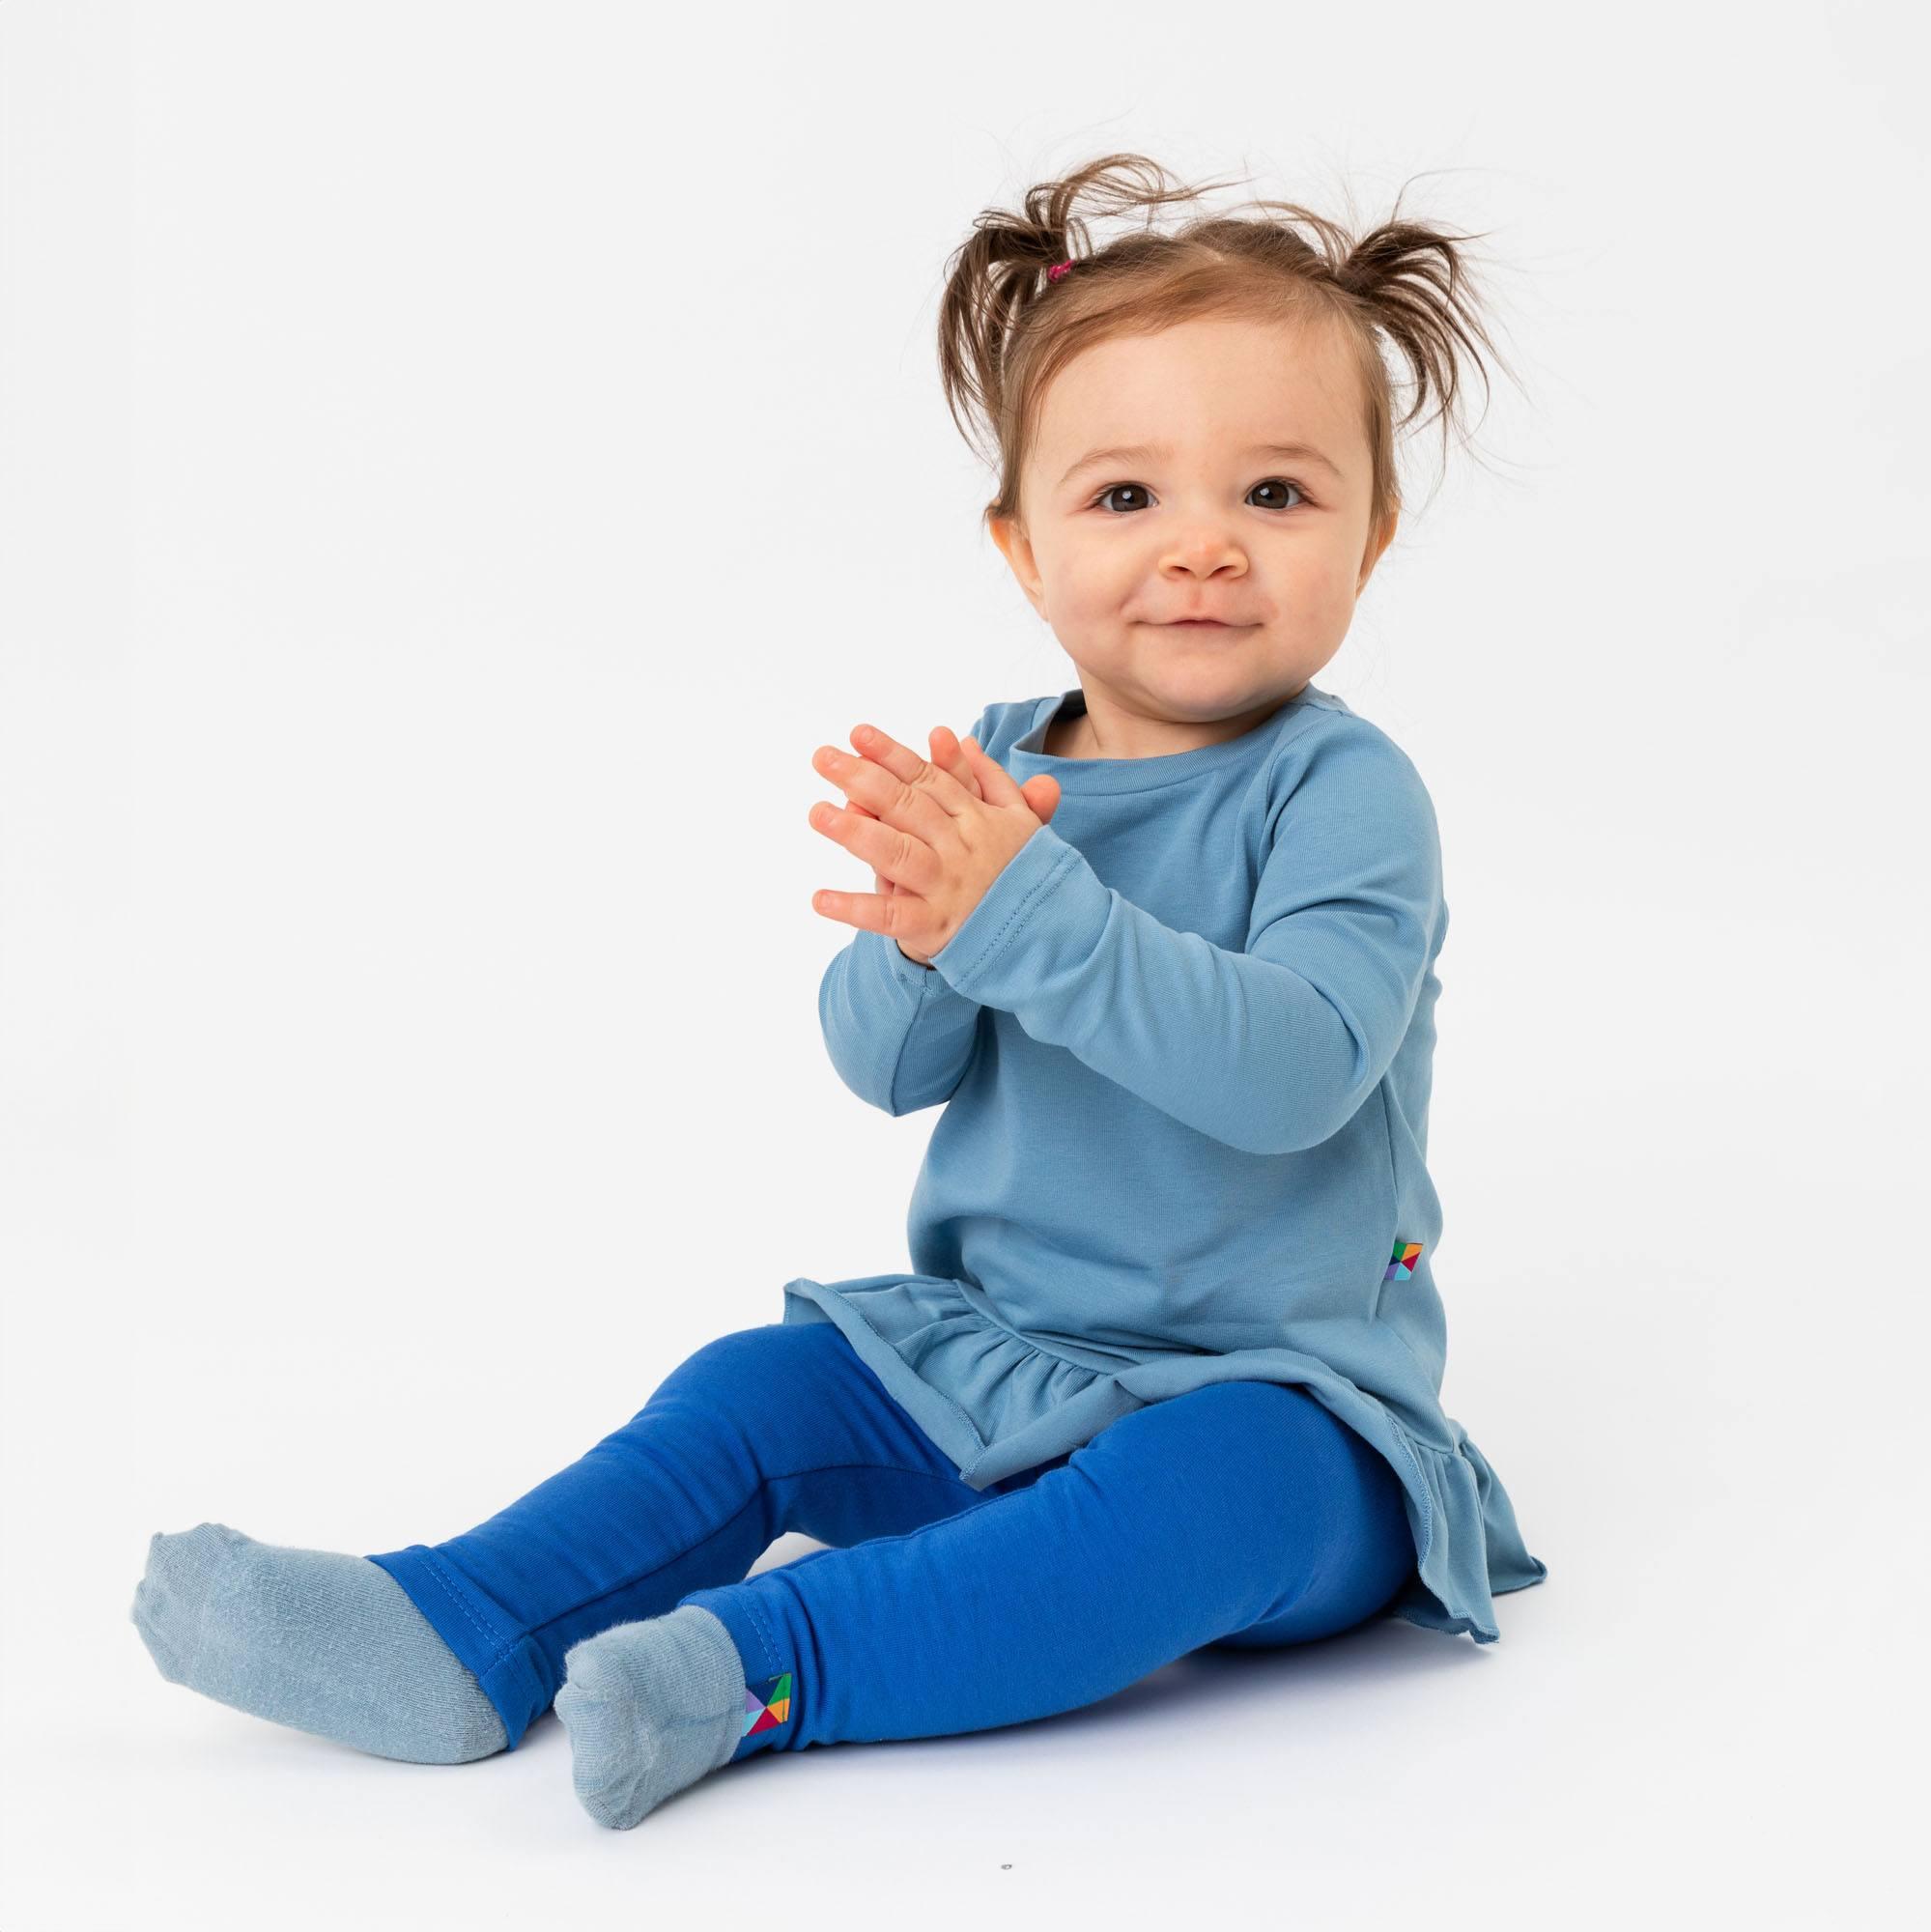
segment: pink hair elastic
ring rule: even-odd
[[[1069,258],[1049,267],[1047,271],[1049,281],[1056,282],[1070,270],[1074,265],[1072,260]]]

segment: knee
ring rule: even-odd
[[[724,1332],[699,1345],[671,1374],[689,1371],[743,1379],[753,1386],[758,1379],[787,1373],[792,1365],[807,1363],[830,1352],[833,1346],[849,1347],[834,1323],[796,1323],[769,1322]]]
[[[1237,1510],[1252,1535],[1289,1563],[1286,1581],[1255,1625],[1233,1635],[1236,1644],[1272,1646],[1349,1629],[1388,1605],[1414,1568],[1415,1552],[1401,1479],[1378,1450],[1299,1385],[1240,1380],[1189,1393],[1213,1398],[1197,1406],[1206,1439],[1217,1437],[1225,1445],[1224,1507]]]
[[[834,1323],[828,1322],[772,1322],[725,1332],[700,1345],[665,1378],[649,1399],[652,1406],[672,1403],[686,1397],[699,1397],[710,1409],[725,1413],[769,1416],[773,1410],[834,1401],[838,1375],[849,1372],[850,1345]]]

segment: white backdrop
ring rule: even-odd
[[[0,37],[0,1283],[4,1283],[6,1889],[20,1924],[515,1924],[566,1915],[982,1926],[1278,1911],[1312,1926],[1899,1922],[1921,1559],[1925,595],[1924,145],[1905,8],[1633,6],[1564,21],[1539,6],[940,9],[425,4],[14,5]],[[546,1719],[518,1752],[454,1770],[390,1764],[227,1710],[159,1679],[128,1616],[151,1533],[219,1520],[267,1541],[365,1552],[455,1535],[585,1450],[704,1339],[781,1315],[781,1283],[904,1266],[907,1194],[936,1113],[891,1121],[838,1084],[815,1019],[819,974],[850,932],[810,909],[813,889],[870,881],[809,824],[814,750],[867,719],[905,740],[1076,680],[977,522],[993,486],[946,415],[932,348],[944,264],[979,211],[1114,150],[1372,225],[1392,208],[1473,230],[1506,357],[1472,453],[1410,445],[1406,516],[1340,656],[1319,677],[1409,750],[1438,806],[1450,904],[1432,1134],[1451,1349],[1443,1400],[1502,1473],[1548,1581],[1502,1600],[1495,1647],[1388,1623],[1303,1653],[1186,1659],[1089,1712],[965,1738],[769,1755],[611,1834],[577,1806],[561,1727]]]

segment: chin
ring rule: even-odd
[[[1170,661],[1146,667],[1146,687],[1199,704],[1212,704],[1231,712],[1264,702],[1268,693],[1277,688],[1280,680],[1250,664],[1237,662],[1236,652],[1229,652],[1224,662],[1196,657],[1183,661]]]

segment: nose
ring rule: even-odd
[[[1162,559],[1161,570],[1178,569],[1197,577],[1209,577],[1224,571],[1243,575],[1247,565],[1245,551],[1226,528],[1205,520],[1175,535]]]
[[[1198,578],[1209,578],[1221,574],[1243,576],[1248,566],[1244,551],[1232,540],[1204,535],[1171,547],[1161,565],[1162,571],[1178,570]]]

